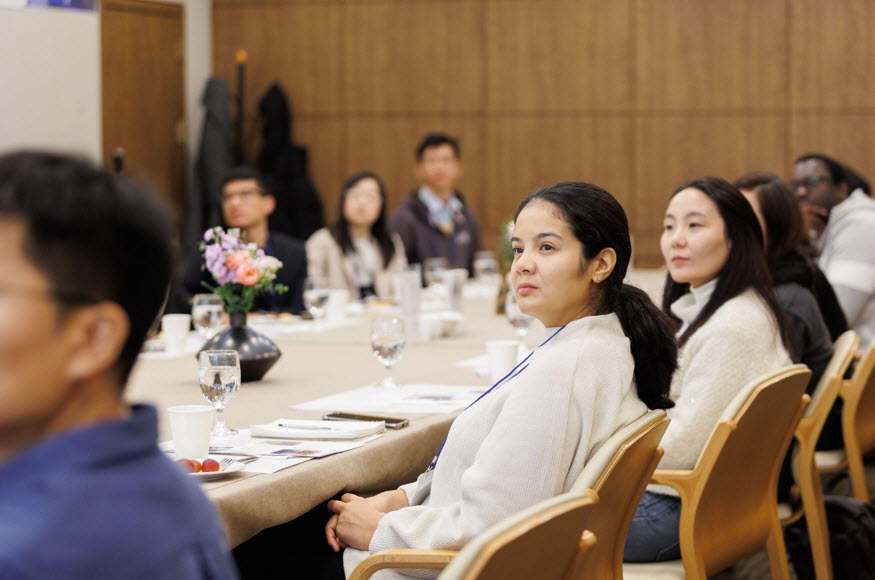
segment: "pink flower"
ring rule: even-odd
[[[233,270],[237,269],[240,265],[244,263],[248,257],[248,252],[240,250],[230,255],[226,258],[225,264],[228,269]]]
[[[237,270],[237,282],[245,286],[253,286],[258,282],[259,276],[258,269],[253,265],[243,263]]]

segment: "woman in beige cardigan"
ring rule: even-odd
[[[407,263],[404,249],[399,236],[389,233],[386,223],[386,200],[385,187],[378,176],[369,172],[359,172],[348,178],[342,188],[338,219],[334,224],[316,231],[306,242],[308,276],[326,278],[331,289],[348,289],[352,298],[364,298],[371,295],[390,297],[392,293],[391,274],[405,270]]]

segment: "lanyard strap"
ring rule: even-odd
[[[484,397],[499,387],[513,379],[522,372],[529,366],[528,361],[537,349],[541,348],[556,336],[559,332],[565,328],[564,324],[535,349],[531,352],[509,372],[486,391],[478,397],[461,412],[463,412],[471,407]],[[427,472],[435,468],[436,464],[449,436],[446,436],[429,465],[426,471]]]

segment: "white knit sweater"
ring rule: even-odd
[[[475,403],[455,419],[435,469],[421,475],[417,482],[402,486],[411,505],[383,516],[369,546],[370,553],[390,548],[457,549],[490,526],[538,502],[569,490],[589,457],[614,432],[648,412],[646,406],[638,399],[633,380],[634,365],[629,343],[615,314],[582,318],[572,322],[531,356],[528,368]],[[368,553],[348,548],[343,555],[347,576]],[[386,570],[374,577],[382,580],[404,577],[398,572]],[[437,576],[423,570],[423,576]]]
[[[781,340],[775,319],[770,309],[754,290],[748,289],[720,306],[705,324],[694,333],[680,351],[677,370],[673,378],[670,395],[675,404],[667,413],[671,421],[661,443],[665,452],[658,469],[690,469],[694,467],[722,413],[737,393],[750,381],[761,375],[791,364],[791,360]],[[682,332],[694,320],[707,302],[716,284],[715,280],[683,296],[671,305],[672,312],[682,320]],[[671,487],[650,484],[648,491],[677,496]]]

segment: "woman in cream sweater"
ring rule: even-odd
[[[516,213],[512,242],[514,257],[511,274],[520,309],[540,320],[547,328],[547,340],[456,419],[429,469],[415,482],[367,499],[350,494],[328,504],[333,514],[325,529],[330,547],[344,552],[345,575],[368,554],[389,548],[459,548],[493,524],[540,501],[568,491],[595,449],[616,431],[652,409],[672,406],[667,396],[677,352],[670,319],[657,308],[643,292],[623,283],[631,252],[626,216],[615,198],[595,185],[568,182],[541,189],[527,198]],[[401,578],[401,571],[382,571],[377,578]]]
[[[677,370],[671,384],[671,397],[676,405],[667,411],[671,422],[661,442],[664,452],[659,469],[691,469],[697,461],[722,412],[738,392],[751,380],[763,374],[791,364],[789,328],[772,289],[764,252],[762,231],[750,204],[734,186],[719,178],[703,177],[681,186],[675,193],[665,213],[661,247],[668,269],[663,305],[665,311],[677,320],[680,351]],[[627,537],[624,560],[637,562],[680,559],[679,532],[680,501],[672,488],[650,485],[640,504]]]
[[[339,205],[339,216],[334,224],[316,231],[306,242],[308,276],[327,279],[330,289],[348,289],[352,299],[364,298],[371,295],[390,297],[392,292],[390,274],[404,270],[407,264],[404,248],[399,236],[390,234],[387,228],[385,187],[378,176],[369,172],[359,172],[349,177],[343,185]]]

